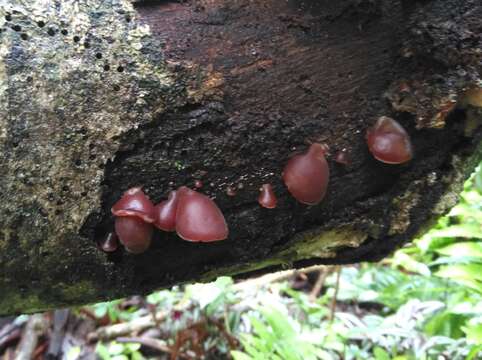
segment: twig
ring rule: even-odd
[[[166,353],[171,354],[173,352],[163,341],[156,339],[151,338],[133,337],[120,337],[115,340],[120,343],[137,343],[155,350]],[[177,353],[178,356],[184,359],[193,359],[189,355],[181,353]]]
[[[308,273],[321,270],[327,267],[322,265],[320,266],[316,266],[300,269],[292,269],[284,271],[281,271],[265,275],[259,277],[246,280],[238,283],[233,286],[234,291],[242,291],[247,288],[256,287],[261,287],[275,282],[279,282],[290,278],[298,273]]]
[[[336,282],[335,289],[331,303],[330,310],[330,314],[329,319],[330,323],[333,322],[336,307],[337,297],[339,289],[341,272],[341,265],[340,267],[339,265],[335,267],[336,275]]]
[[[34,352],[33,357],[33,359],[43,359],[46,357],[42,356],[48,348],[49,344],[49,342],[48,341],[44,341],[43,343],[38,346]],[[58,356],[57,358],[59,358]],[[48,356],[47,357],[48,359]]]
[[[161,322],[167,317],[168,313],[164,312],[159,312],[154,316],[151,314],[141,317],[135,319],[131,321],[126,323],[122,323],[101,327],[95,331],[87,335],[88,341],[108,340],[125,335],[139,332],[151,327],[155,327],[157,322]]]
[[[17,340],[21,336],[22,328],[27,321],[29,317],[16,317],[12,322],[12,318],[9,319],[10,322],[7,321],[3,322],[2,326],[0,329],[0,352],[2,351],[3,347],[8,345],[10,343]]]
[[[232,350],[236,349],[238,345],[238,339],[231,335],[225,327],[223,322],[221,320],[213,319],[208,319],[208,321],[214,324],[218,329],[221,334],[225,337],[228,342],[231,349]]]
[[[16,341],[21,338],[22,330],[19,328],[15,328],[10,331],[10,332],[5,334],[5,336],[1,337],[0,340],[0,352],[4,349],[2,348],[9,346],[12,342]]]
[[[331,267],[322,267],[319,271],[319,275],[317,280],[311,292],[310,291],[309,300],[311,302],[315,302],[321,292],[322,289],[324,285],[326,279],[328,275],[331,271]]]
[[[4,353],[2,360],[14,360],[15,356],[15,353],[13,348],[7,348]]]
[[[63,309],[59,310],[55,310],[53,316],[53,330],[51,335],[47,353],[48,353],[49,357],[58,358],[61,352],[62,343],[64,339],[65,333],[65,328],[69,319],[69,315],[70,311],[67,309]]]
[[[17,350],[17,353],[15,359],[18,360],[31,360],[37,345],[39,337],[43,335],[46,331],[48,326],[47,321],[42,314],[35,314],[29,317],[25,330]]]

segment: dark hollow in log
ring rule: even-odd
[[[131,20],[149,26],[153,41],[144,53],[164,65],[173,81],[164,89],[145,93],[148,105],[163,97],[163,109],[149,110],[153,117],[112,137],[120,144],[99,164],[87,161],[87,168],[101,168],[101,180],[85,196],[97,191],[98,202],[76,227],[56,238],[54,225],[36,228],[26,215],[0,205],[0,248],[1,287],[5,289],[5,298],[0,301],[0,313],[38,310],[63,305],[72,305],[148,291],[188,281],[213,279],[216,275],[246,275],[282,266],[303,266],[318,263],[337,264],[379,260],[410,239],[453,205],[462,183],[481,157],[480,109],[464,105],[464,90],[480,86],[481,63],[480,58],[482,5],[477,0],[387,1],[370,0],[318,1],[191,0],[135,2],[137,15]],[[182,185],[193,187],[196,180],[202,180],[203,192],[214,198],[226,217],[230,230],[229,240],[208,244],[187,243],[174,235],[156,231],[150,251],[134,256],[121,249],[111,254],[100,253],[95,244],[114,228],[110,209],[126,189],[140,185],[155,202],[165,199],[170,191]],[[318,206],[306,206],[295,202],[282,183],[280,174],[288,158],[313,142],[327,143],[331,151],[328,157],[331,175],[327,196]],[[364,133],[381,115],[396,118],[409,132],[415,151],[414,159],[405,165],[389,165],[376,161],[368,151]],[[279,198],[276,209],[262,209],[257,202],[260,186],[270,182]],[[336,153],[346,148],[351,162],[346,167],[332,161]],[[10,131],[6,132],[4,151],[19,152]],[[104,65],[102,71],[129,72],[129,64]],[[72,201],[67,187],[59,199],[68,205]],[[31,249],[13,245],[15,240],[31,242]],[[10,202],[21,194],[3,194],[1,199]],[[5,173],[13,177],[12,165],[4,160]],[[227,193],[228,187],[237,189],[234,197]],[[92,151],[103,148],[92,140]],[[27,144],[38,140],[31,137],[23,141]]]

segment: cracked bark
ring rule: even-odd
[[[139,1],[133,6],[125,0],[98,1],[82,0],[74,9],[68,0],[46,10],[42,2],[1,4],[0,63],[0,150],[0,250],[0,313],[29,312],[135,294],[188,281],[208,280],[220,275],[245,276],[279,267],[324,263],[337,264],[380,259],[422,231],[455,203],[464,180],[482,157],[480,96],[482,4],[477,0],[387,1],[365,0],[325,1],[271,0],[255,2],[245,0]],[[182,241],[174,235],[156,232],[152,248],[143,255],[133,256],[121,250],[108,256],[97,249],[95,242],[113,228],[109,208],[127,188],[140,184],[155,202],[165,197],[170,189],[183,185],[192,186],[197,178],[205,184],[202,191],[214,197],[226,216],[230,229],[229,240],[211,244],[195,244]],[[283,186],[279,175],[288,157],[314,141],[328,143],[333,154],[346,148],[353,162],[343,167],[329,158],[331,177],[327,198],[318,206],[309,207],[295,203]],[[403,166],[386,165],[373,160],[364,141],[365,130],[382,114],[397,119],[410,133],[415,149],[415,159]],[[256,202],[260,185],[270,181],[279,197],[279,206],[273,210],[261,209]],[[226,195],[227,187],[237,188],[236,197]]]

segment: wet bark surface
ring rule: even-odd
[[[174,81],[167,85],[162,110],[153,111],[155,100],[148,103],[152,119],[124,129],[114,137],[118,145],[103,162],[92,164],[103,173],[95,190],[98,202],[91,206],[79,225],[63,235],[57,243],[46,246],[41,239],[52,237],[55,226],[45,226],[41,232],[16,213],[0,212],[0,222],[18,237],[30,230],[32,249],[14,247],[12,237],[3,235],[5,254],[0,259],[7,296],[0,306],[0,313],[35,310],[62,305],[71,305],[147,291],[175,284],[229,274],[245,274],[290,265],[300,266],[316,263],[344,263],[379,260],[412,237],[453,205],[464,180],[481,157],[480,110],[466,101],[466,90],[480,87],[482,5],[477,1],[383,1],[371,0],[319,1],[205,1],[135,1],[136,21],[150,27],[150,62],[158,61]],[[112,254],[101,254],[95,244],[114,228],[110,209],[124,191],[133,186],[142,186],[154,202],[166,198],[169,191],[182,185],[193,186],[196,179],[204,182],[201,191],[214,198],[226,217],[231,234],[227,240],[209,244],[188,243],[171,234],[155,231],[152,247],[144,254],[135,256],[120,249]],[[290,155],[303,150],[314,141],[329,145],[330,182],[326,199],[317,206],[300,205],[289,195],[280,178],[283,167]],[[381,116],[392,116],[409,131],[415,150],[415,158],[406,165],[389,165],[376,161],[366,149],[365,130]],[[277,209],[262,209],[257,202],[260,186],[270,182],[279,198]],[[335,153],[345,148],[351,161],[347,166],[333,162]],[[10,301],[20,294],[35,300],[15,305]],[[60,198],[69,204],[68,190]]]

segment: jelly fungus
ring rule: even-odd
[[[329,169],[328,164],[325,158],[325,154],[327,150],[327,146],[317,143],[313,143],[310,147],[307,152],[293,156],[287,163],[283,171],[282,177],[284,182],[292,196],[300,202],[309,205],[315,205],[322,201],[326,193],[329,180]]]
[[[375,158],[380,161],[389,164],[399,164],[407,162],[412,159],[413,155],[411,142],[408,134],[402,126],[393,119],[382,115],[377,121],[374,126],[368,129],[366,137],[368,146],[370,151]]]
[[[338,163],[346,166],[350,164],[351,162],[350,158],[346,149],[344,149],[337,152],[334,158],[334,161]]]
[[[115,230],[120,241],[129,252],[137,254],[146,251],[151,242],[153,228],[152,224],[154,221],[154,205],[144,193],[141,188],[135,187],[126,191],[120,200],[112,207],[111,211],[115,217]]]
[[[115,221],[115,230],[119,237],[120,241],[128,251],[134,254],[138,254],[146,251],[149,247],[151,242],[153,229],[152,224],[147,223],[138,217],[127,216],[123,217],[117,217]]]
[[[235,188],[232,186],[228,186],[226,189],[226,194],[231,197],[237,196],[236,195],[237,193]]]
[[[196,181],[195,179],[194,186],[197,189],[199,189],[203,187],[203,182],[201,180],[197,179]]]
[[[111,210],[114,216],[120,217],[129,216],[135,216],[143,220],[148,223],[154,223],[154,216],[153,218],[154,211],[154,206],[151,201],[144,193],[140,187],[135,187],[126,191],[118,202],[114,204]]]
[[[155,206],[154,211],[155,219],[154,226],[162,230],[170,232],[175,231],[176,223],[176,214],[178,202],[178,191],[170,191],[169,195],[167,200],[161,202]]]
[[[228,235],[228,228],[223,214],[216,204],[207,196],[185,187],[178,188],[179,196],[176,215],[176,232],[184,240],[195,242],[210,242],[227,239]]]
[[[117,250],[119,245],[119,241],[117,235],[113,232],[108,232],[104,237],[98,244],[101,250],[107,253],[111,253]]]
[[[271,184],[263,184],[261,188],[260,189],[260,194],[258,198],[258,201],[261,206],[265,208],[272,209],[276,207],[277,205],[277,198],[272,188]]]

